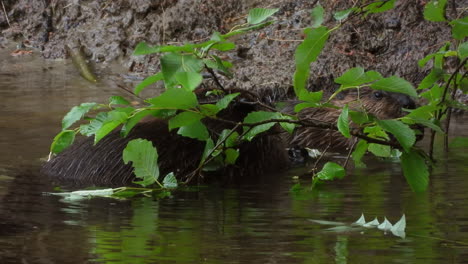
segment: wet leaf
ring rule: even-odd
[[[407,181],[411,188],[415,192],[421,192],[426,190],[428,185],[429,179],[429,174],[427,166],[424,158],[418,152],[414,151],[408,152],[403,152],[401,158],[401,163],[404,175]]]
[[[98,106],[98,104],[96,103],[83,103],[79,106],[76,106],[71,109],[64,117],[62,121],[62,130],[65,130],[71,126],[77,121],[81,119],[87,113]]]
[[[304,32],[306,36],[304,40],[297,48],[295,52],[295,59],[296,69],[293,78],[293,82],[295,94],[299,97],[305,88],[310,72],[310,63],[316,60],[318,56],[322,50],[329,36],[329,32],[328,28],[324,26],[319,27],[315,29],[307,28]]]
[[[316,178],[320,180],[332,180],[337,179],[335,178],[341,179],[345,176],[345,172],[344,168],[340,165],[336,163],[332,162],[327,162],[323,167],[321,171],[316,174]]]
[[[370,87],[376,90],[380,90],[392,92],[401,93],[414,97],[417,97],[417,93],[412,84],[405,80],[401,78],[394,76],[393,76],[379,80],[374,83],[370,85]]]
[[[348,113],[349,109],[347,103],[343,108],[339,116],[337,121],[337,125],[338,129],[344,137],[348,138],[352,137],[351,136],[349,128],[349,120]]]
[[[178,109],[188,109],[196,107],[198,104],[197,98],[193,92],[184,89],[173,88],[169,89],[157,97],[149,99],[148,102],[152,104],[155,107],[161,108]]]
[[[50,151],[53,153],[57,154],[61,152],[68,147],[73,144],[75,137],[75,131],[71,130],[64,130],[59,133],[59,134],[55,136],[51,145]]]
[[[134,169],[134,175],[142,181],[134,182],[145,187],[152,184],[156,182],[159,177],[158,156],[157,150],[150,141],[142,139],[134,139],[129,142],[123,152],[123,160],[125,164],[132,162],[132,166]]]
[[[274,9],[258,8],[254,8],[250,10],[247,19],[247,23],[251,24],[252,25],[258,24],[264,21],[269,17],[276,13],[279,9]]]
[[[426,4],[424,8],[424,18],[429,21],[437,22],[441,22],[446,21],[445,16],[445,9],[447,0],[432,0]]]
[[[176,178],[173,172],[167,174],[164,178],[162,183],[164,188],[176,188],[178,187],[178,183]]]
[[[157,82],[163,80],[164,75],[163,77],[162,71],[158,73],[153,75],[146,78],[140,83],[135,87],[134,92],[137,95],[145,88],[152,84]]]
[[[201,122],[199,120],[188,125],[180,127],[177,133],[178,134],[187,137],[200,140],[200,141],[204,141],[208,139],[209,138],[209,134],[208,130],[205,125]]]
[[[311,27],[314,28],[320,27],[323,22],[324,18],[323,19],[324,13],[324,9],[319,3],[311,10],[312,23]]]

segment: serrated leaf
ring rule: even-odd
[[[349,127],[349,119],[348,115],[349,109],[348,105],[346,104],[343,108],[338,118],[337,123],[338,130],[341,132],[344,137],[349,138],[351,137]]]
[[[371,88],[377,90],[381,90],[391,92],[402,93],[413,97],[417,97],[417,93],[415,89],[412,85],[412,84],[405,80],[401,78],[394,76],[392,76],[387,78],[381,79],[377,81],[370,85]]]
[[[97,103],[82,103],[81,105],[73,107],[64,117],[62,121],[62,130],[65,130],[71,126],[77,121],[79,120],[87,113],[98,105]]]
[[[405,177],[412,190],[416,192],[420,192],[425,191],[428,185],[429,179],[429,174],[427,166],[424,159],[418,152],[414,151],[408,152],[403,152],[401,158],[401,163],[403,171]]]
[[[417,89],[419,90],[423,89],[427,89],[431,87],[438,81],[443,77],[443,70],[437,68],[433,68],[429,74],[424,78],[418,86]]]
[[[57,154],[61,152],[68,147],[73,144],[75,137],[75,131],[71,130],[64,130],[55,136],[51,145],[50,151],[55,154]]]
[[[345,176],[345,172],[344,168],[340,165],[336,163],[332,162],[327,162],[324,166],[321,171],[316,174],[316,178],[322,180],[332,180],[337,179],[335,178],[341,179]]]
[[[173,172],[167,174],[164,178],[162,182],[164,188],[176,188],[178,187],[178,183],[176,178]]]
[[[269,17],[276,13],[279,9],[276,8],[274,9],[258,8],[254,8],[250,10],[247,19],[247,23],[251,24],[252,25],[258,24],[262,22],[268,18]]]
[[[407,125],[397,120],[378,120],[377,123],[386,131],[392,134],[398,141],[402,146],[404,150],[408,152],[414,144],[416,140],[415,134],[413,130]]]
[[[198,72],[177,72],[175,75],[175,79],[178,83],[182,85],[182,87],[190,91],[194,90],[201,84],[203,80],[203,76]]]
[[[219,100],[216,104],[217,108],[220,110],[227,108],[232,100],[237,97],[240,93],[233,93],[231,94],[225,95],[224,97]]]
[[[109,105],[128,105],[130,104],[127,100],[120,96],[111,96],[109,99]]]
[[[312,9],[311,13],[312,21],[313,21],[311,26],[312,28],[316,28],[320,26],[323,22],[324,18],[323,19],[324,13],[324,9],[319,3]]]
[[[209,134],[208,130],[205,125],[201,122],[199,120],[188,125],[180,127],[177,133],[178,134],[187,137],[200,140],[201,141],[205,141],[209,138]]]
[[[140,111],[129,118],[127,120],[123,126],[120,134],[122,135],[120,136],[126,137],[130,132],[136,124],[144,118],[149,115],[153,115],[157,114],[159,110],[151,110],[148,109]]]
[[[459,40],[463,40],[467,35],[468,37],[468,16],[464,16],[466,17],[460,19],[454,20],[451,21],[450,24],[452,27],[452,35],[455,39]]]
[[[460,59],[461,60],[466,59],[464,58],[468,57],[468,42],[463,42],[465,43],[460,44],[458,48],[458,56]]]
[[[164,79],[162,78],[164,77],[162,72],[158,72],[158,73],[153,75],[146,78],[140,83],[135,87],[134,92],[137,95],[145,88],[152,84],[157,82]]]
[[[80,125],[80,129],[79,130],[81,134],[87,136],[91,136],[95,134],[101,127],[103,124],[107,119],[107,112],[100,112],[102,113],[98,113],[95,118],[91,120],[89,124],[86,124]]]
[[[169,120],[168,124],[169,126],[169,130],[173,130],[172,129],[190,125],[196,122],[199,122],[203,117],[204,116],[198,113],[185,111],[185,112],[180,113],[175,116]]]
[[[199,59],[192,55],[184,55],[173,53],[169,53],[160,58],[161,68],[162,73],[164,78],[164,82],[167,89],[174,87],[178,83],[175,75],[179,72],[194,72],[199,73],[204,65],[203,60]]]
[[[361,139],[356,145],[354,150],[351,155],[356,167],[362,168],[366,166],[365,165],[362,161],[362,157],[364,156],[367,151],[368,147],[368,145],[367,141]]]
[[[134,183],[139,184],[143,186],[147,186],[152,184],[156,182],[159,177],[158,156],[157,150],[150,141],[143,139],[134,139],[129,142],[123,152],[123,160],[125,164],[132,162],[132,166],[134,169],[134,173],[137,178],[142,180]]]
[[[216,105],[212,104],[203,104],[199,106],[200,111],[203,115],[208,116],[214,116],[222,109],[219,109]]]
[[[99,128],[99,129],[95,131],[95,135],[94,144],[97,144],[101,139],[107,135],[116,128],[127,120],[128,116],[128,114],[124,112],[114,110],[109,112],[106,119]]]
[[[334,80],[336,81],[334,82],[341,84],[341,88],[344,88],[357,86],[382,79],[382,78],[381,74],[375,71],[371,71],[365,72],[363,68],[361,67],[356,67],[348,70],[342,75]]]
[[[335,12],[333,16],[335,20],[340,21],[346,19],[350,14],[356,10],[357,9],[353,7],[348,9],[336,12]]]
[[[369,152],[370,152],[376,156],[381,157],[391,157],[391,150],[390,146],[378,144],[372,143],[371,142],[368,146],[368,148]]]
[[[235,149],[231,148],[229,148],[224,151],[225,157],[225,163],[228,164],[235,164],[236,161],[239,156],[239,151]]]
[[[304,89],[305,91],[306,84],[309,77],[310,71],[310,63],[316,60],[318,56],[322,50],[329,36],[329,32],[328,28],[324,26],[319,27],[315,29],[309,29],[304,30],[306,37],[302,43],[296,48],[295,55],[295,61],[296,69],[293,78],[293,84],[295,93],[298,98]]]
[[[159,96],[154,98],[149,99],[148,102],[154,106],[159,108],[180,109],[184,110],[196,107],[198,104],[197,98],[193,92],[184,89],[172,88],[166,91]]]
[[[323,91],[311,92],[308,91],[304,89],[304,90],[301,91],[299,95],[297,95],[299,100],[315,104],[320,102],[322,100],[323,96]]]
[[[279,114],[274,112],[256,111],[257,112],[252,112],[247,115],[244,119],[244,123],[255,123],[277,118]],[[252,128],[246,127],[244,127],[244,132],[248,130],[250,131],[246,133],[244,137],[246,140],[251,141],[256,135],[266,131],[268,130],[276,124],[272,121],[271,123],[261,124],[263,125],[258,125]]]
[[[424,8],[424,18],[429,21],[437,22],[441,22],[446,21],[445,16],[445,9],[447,0],[432,0],[426,4]]]

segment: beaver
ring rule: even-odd
[[[74,182],[78,185],[89,184],[104,186],[126,185],[135,180],[132,167],[123,163],[122,152],[131,139],[142,138],[151,141],[157,149],[159,158],[158,163],[161,176],[173,171],[179,181],[190,183],[213,181],[210,173],[203,173],[205,178],[193,177],[192,173],[196,170],[200,162],[205,146],[205,142],[179,135],[176,130],[169,131],[167,120],[155,118],[138,123],[132,130],[127,137],[122,138],[117,130],[110,133],[93,147],[93,138],[86,138],[74,144],[45,164],[42,169],[42,173],[54,178],[67,182]],[[268,132],[258,136],[251,141],[240,143],[238,147],[240,155],[235,164],[227,167],[217,175],[222,183],[238,180],[244,176],[261,174],[267,172],[282,170],[288,167],[288,158],[284,141],[279,132],[279,127],[275,127]],[[236,123],[240,122],[250,113],[254,111],[266,110],[264,106],[256,103],[259,99],[254,93],[232,89],[228,93],[242,92],[227,108],[218,113],[218,117],[229,122],[223,122],[207,118],[201,120],[209,131],[212,139],[216,143],[223,129],[233,129]],[[197,93],[199,97],[207,91],[201,88]],[[208,103],[213,99],[203,98],[203,103]],[[242,134],[241,126],[236,132]]]
[[[368,87],[364,87],[359,89],[352,89],[346,90],[338,94],[331,102],[334,106],[343,107],[348,104],[350,110],[354,110],[371,114],[381,120],[397,118],[402,116],[406,113],[402,109],[413,109],[417,106],[411,98],[404,94],[375,90]],[[307,148],[340,152],[347,150],[354,144],[354,139],[344,137],[338,130],[312,127],[307,127],[297,127],[291,135],[284,134],[291,149],[302,149]],[[341,113],[341,109],[329,107],[321,107],[319,108],[306,108],[297,113],[298,119],[303,121],[312,120],[336,124],[338,118]],[[298,101],[288,102],[288,104],[282,112],[289,114],[294,114],[294,106],[298,104]],[[355,123],[350,126],[355,127]]]
[[[117,130],[112,132],[101,140],[97,145],[93,147],[93,138],[88,138],[77,142],[45,164],[42,169],[42,173],[54,178],[81,183],[107,186],[129,184],[135,180],[132,166],[123,164],[122,151],[130,140],[138,138],[150,140],[158,150],[160,175],[164,175],[170,172],[174,172],[179,181],[189,183],[213,181],[211,175],[204,173],[205,177],[193,177],[192,173],[196,170],[205,147],[205,142],[181,136],[174,131],[168,131],[168,121],[154,118],[137,124],[126,138],[122,138]],[[291,163],[287,148],[291,146],[315,148],[324,148],[330,144],[334,150],[344,149],[351,146],[351,139],[344,138],[339,132],[332,130],[298,126],[291,135],[285,132],[276,124],[270,130],[259,135],[249,142],[242,142],[238,147],[240,155],[235,165],[230,165],[217,174],[215,179],[224,182],[230,182],[246,179],[269,172],[281,171],[287,169]],[[331,102],[338,106],[344,106],[347,102],[352,110],[360,108],[382,119],[398,117],[402,115],[402,108],[414,108],[414,102],[407,96],[372,90],[368,88],[361,88],[360,91],[348,91],[340,94]],[[208,129],[212,138],[216,142],[222,130],[234,128],[236,123],[241,121],[250,113],[254,111],[271,111],[272,107],[258,102],[262,98],[253,92],[238,90],[233,90],[242,92],[229,106],[218,114],[220,118],[231,122],[223,122],[207,118],[202,120]],[[335,123],[340,113],[340,109],[328,108],[310,108],[302,110],[298,114],[299,121],[309,119]],[[294,114],[293,108],[299,101],[291,101],[283,112],[290,114]],[[240,127],[237,132],[242,133]]]

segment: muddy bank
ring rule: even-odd
[[[158,72],[157,56],[136,57],[131,55],[136,44],[142,41],[155,45],[205,40],[215,31],[226,32],[234,25],[243,22],[249,9],[253,7],[281,8],[275,16],[278,22],[262,30],[236,38],[237,49],[223,56],[234,62],[235,80],[226,80],[226,86],[266,88],[271,87],[286,89],[291,86],[291,77],[294,71],[294,51],[302,37],[302,29],[310,25],[310,11],[315,1],[284,0],[280,1],[218,0],[170,0],[160,1],[138,0],[105,1],[3,0],[7,13],[9,24],[3,12],[0,18],[1,39],[24,41],[39,50],[44,58],[62,58],[66,56],[64,45],[71,43],[80,43],[87,57],[100,68],[111,62],[117,62],[129,70],[143,75]],[[309,84],[314,89],[333,86],[333,79],[350,67],[359,66],[380,72],[385,76],[396,74],[416,84],[423,78],[425,71],[417,67],[417,60],[438,49],[444,41],[450,39],[450,28],[445,24],[424,21],[422,12],[425,1],[398,1],[395,9],[386,13],[370,15],[364,20],[355,19],[333,34],[318,61],[311,66],[311,78]],[[343,10],[351,5],[350,1],[322,1],[327,13],[325,25],[334,25],[330,10]],[[459,15],[468,5],[468,0],[450,1],[447,16],[452,18]]]

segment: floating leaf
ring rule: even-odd
[[[406,179],[412,190],[416,192],[420,192],[425,191],[428,185],[429,179],[429,174],[427,166],[424,158],[418,152],[414,151],[408,152],[403,152],[401,158],[401,163],[404,175]]]
[[[64,117],[62,121],[62,130],[64,130],[68,128],[83,117],[83,116],[98,105],[97,103],[83,103],[79,106],[76,106],[71,109]]]
[[[75,131],[71,130],[64,130],[55,136],[51,145],[50,151],[53,153],[57,154],[61,152],[68,147],[73,144],[75,137]]]
[[[134,182],[145,187],[152,184],[156,182],[159,177],[158,156],[157,150],[152,144],[152,142],[144,139],[135,139],[130,141],[129,141],[126,147],[123,152],[123,160],[125,164],[132,162],[132,166],[134,169],[134,175],[142,181]]]
[[[322,50],[329,36],[329,32],[328,28],[324,26],[320,26],[319,28],[313,29],[308,28],[304,30],[306,37],[302,43],[298,46],[295,52],[295,60],[296,68],[293,79],[294,90],[296,95],[299,96],[303,90],[305,90],[306,83],[309,77],[310,71],[310,63],[316,60],[318,56]]]
[[[163,80],[164,77],[162,72],[160,72],[158,73],[153,75],[146,78],[140,83],[135,87],[134,92],[137,95],[145,88],[150,85],[157,82],[158,81]]]
[[[407,81],[401,78],[394,76],[393,76],[379,80],[374,83],[370,85],[370,87],[376,90],[380,90],[392,92],[401,93],[414,97],[417,97],[417,93],[413,86]]]
[[[316,174],[316,178],[322,180],[330,180],[337,179],[335,178],[341,179],[345,176],[345,172],[344,168],[340,165],[336,163],[332,162],[327,162],[323,167],[321,171]]]
[[[162,183],[164,188],[177,188],[178,186],[177,180],[173,172],[172,172],[168,174],[164,177],[164,178]]]
[[[269,17],[276,13],[279,9],[274,9],[258,8],[254,8],[250,10],[247,18],[247,22],[252,25],[258,24],[262,22],[268,18]]]
[[[312,9],[311,13],[312,21],[313,21],[311,26],[312,28],[316,28],[320,26],[323,22],[324,18],[323,19],[324,13],[324,9],[319,3]]]
[[[432,0],[426,4],[424,10],[424,18],[429,21],[437,22],[441,22],[446,21],[445,14],[445,9],[447,0]]]

